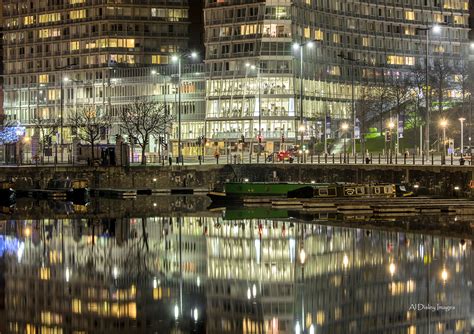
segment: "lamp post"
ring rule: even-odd
[[[357,60],[351,57],[345,57],[344,55],[340,54],[337,56],[342,59],[350,62],[351,74],[351,108],[353,132],[352,135],[352,154],[356,156],[356,138],[355,134],[356,124],[355,101],[355,94],[354,90],[355,86],[354,79],[354,65],[357,61]]]
[[[314,44],[318,40],[309,40],[304,42],[298,43],[293,43],[293,48],[295,51],[299,51],[300,73],[300,89],[299,93],[300,103],[300,112],[299,123],[298,130],[304,125],[304,117],[303,94],[304,96],[303,86],[304,82],[303,77],[303,72],[304,68],[303,64],[304,52],[304,47],[313,48]],[[300,145],[302,149],[304,138],[304,132],[301,136]],[[295,130],[295,145],[297,142],[297,133]]]
[[[177,83],[178,89],[178,155],[178,159],[177,163],[181,162],[182,165],[184,165],[184,160],[182,155],[181,132],[181,87],[182,81],[181,83],[182,69],[182,58],[187,57],[193,59],[197,59],[198,55],[195,51],[190,53],[184,53],[177,55],[172,56],[172,61],[178,65],[178,85]]]
[[[258,144],[257,163],[259,163],[261,152],[262,137],[261,112],[261,67],[256,66],[249,63],[246,63],[246,68],[257,72],[258,95],[258,139],[257,137]]]
[[[466,119],[462,117],[458,119],[460,120],[461,125],[460,142],[461,147],[460,151],[461,157],[463,157],[464,151],[464,122]]]
[[[344,163],[346,163],[346,151],[347,153],[346,145],[347,129],[348,131],[349,127],[348,123],[343,123],[341,126],[341,130],[343,131],[344,135]]]
[[[395,126],[394,122],[391,119],[388,125],[390,133],[389,149],[390,163],[391,165],[392,161],[392,132]]]
[[[445,164],[446,152],[446,128],[448,124],[448,121],[445,119],[441,119],[440,123],[439,124],[440,126],[443,130],[443,137],[442,156],[442,164]]]
[[[70,69],[75,66],[78,65],[74,63],[69,65],[60,67],[56,67],[55,70],[60,71],[60,124],[60,134],[61,156],[61,160],[63,160],[63,149],[64,139],[63,141],[64,133],[64,96],[63,73],[62,71],[66,69]],[[57,155],[56,157],[56,162],[57,160]]]
[[[426,31],[426,47],[425,70],[425,102],[426,106],[425,123],[425,142],[424,146],[425,154],[428,158],[430,150],[430,133],[431,111],[430,101],[429,82],[429,53],[430,35],[430,31],[438,35],[441,31],[440,25],[435,25],[433,26],[429,26],[416,28],[416,31]]]
[[[67,83],[72,82],[77,84],[79,81],[72,79],[71,78],[66,76],[67,77],[62,78],[61,82],[62,88],[61,87],[61,92],[63,92],[65,82],[67,85]],[[76,102],[76,98],[74,96],[74,103],[76,115],[77,117],[77,112],[76,105],[75,100]],[[74,148],[74,143],[72,143],[71,152],[74,152],[73,146]],[[74,165],[74,157],[72,156],[70,156],[72,162]],[[63,160],[63,149],[61,151],[62,153],[62,157],[61,157]],[[61,103],[63,106],[64,100],[64,98]],[[61,142],[62,140],[63,135],[61,133]],[[63,96],[63,93],[61,93],[61,96]]]

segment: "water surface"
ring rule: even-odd
[[[253,218],[241,211],[215,212],[206,211],[207,202],[201,197],[150,197],[131,202],[100,200],[83,207],[60,203],[20,201],[15,209],[0,216],[1,230],[0,243],[1,267],[2,333],[296,333],[470,333],[474,314],[473,266],[472,243],[468,238],[456,238],[384,229],[358,229],[356,223],[342,227],[340,217],[324,216],[316,221],[301,221],[277,212],[268,213],[267,218],[261,217],[261,212]],[[407,226],[406,219],[392,220],[392,226]],[[432,220],[455,218],[431,217]]]

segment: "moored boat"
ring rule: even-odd
[[[68,200],[77,201],[81,201],[89,199],[89,185],[88,180],[84,179],[78,179],[60,178],[58,179],[52,179],[48,182],[47,189],[48,190],[58,191],[65,192]]]
[[[267,183],[263,182],[229,182],[224,184],[224,191],[220,192],[214,191],[207,194],[213,202],[230,202],[237,203],[242,202],[244,198],[257,198],[261,197],[276,198],[282,197],[291,198],[327,198],[350,197],[387,197],[406,196],[411,194],[405,187],[401,187],[394,184],[363,184],[341,183],[277,183],[271,182]]]

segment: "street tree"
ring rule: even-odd
[[[390,94],[389,87],[385,84],[381,84],[371,89],[371,94],[373,98],[373,111],[374,117],[372,117],[374,124],[377,118],[380,123],[380,134],[383,135],[385,126],[384,125],[384,117],[387,109],[390,103]]]
[[[472,92],[473,86],[471,71],[473,70],[473,66],[468,59],[463,58],[455,67],[455,71],[456,73],[454,83],[457,89],[461,94],[461,107],[457,116],[460,117],[466,117],[467,113],[467,104],[468,98]]]
[[[48,143],[49,138],[56,134],[60,125],[60,119],[47,119],[36,117],[32,121],[34,128],[38,131],[41,138],[41,149],[44,155],[44,150]]]
[[[445,102],[448,97],[448,92],[452,87],[453,83],[452,78],[455,72],[453,67],[451,65],[449,60],[443,57],[444,58],[435,59],[432,70],[430,72],[431,93],[433,98],[437,105],[438,116],[444,117],[444,106]]]
[[[411,70],[409,74],[409,83],[411,90],[411,99],[413,103],[413,108],[412,112],[407,120],[414,128],[418,129],[422,124],[424,119],[426,119],[426,107],[423,107],[425,104],[426,73],[425,68],[419,65],[415,65]]]
[[[79,139],[90,145],[91,149],[91,163],[94,163],[95,157],[95,147],[100,140],[103,134],[105,134],[111,126],[111,121],[109,117],[98,112],[95,106],[84,106],[77,111],[69,120],[70,125],[76,133]]]
[[[141,147],[141,164],[146,166],[146,149],[150,142],[151,136],[158,137],[166,133],[167,127],[172,120],[170,115],[167,111],[163,104],[144,98],[140,98],[135,100],[132,104],[122,110],[120,115],[121,127],[123,131],[127,133],[130,139],[128,140],[133,140]]]
[[[364,156],[365,154],[365,138],[369,131],[371,116],[376,109],[376,97],[372,93],[372,87],[362,86],[360,92],[358,100],[356,102],[356,113],[358,117],[360,124],[360,135],[361,151]]]

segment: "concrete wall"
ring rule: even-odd
[[[462,191],[469,191],[469,182],[473,179],[474,167],[468,166],[401,166],[383,167],[368,165],[353,166],[349,165],[316,165],[280,164],[276,165],[268,164],[254,165],[229,165],[177,166],[167,167],[153,166],[124,168],[120,167],[58,167],[54,168],[36,167],[0,167],[0,180],[12,180],[16,182],[17,189],[36,187],[44,188],[49,179],[58,177],[87,178],[90,182],[91,188],[127,188],[140,189],[144,188],[159,189],[166,189],[184,186],[205,189],[210,189],[220,185],[227,180],[231,180],[247,178],[251,181],[272,181],[275,175],[279,181],[354,182],[380,182],[395,183],[406,182],[413,183],[417,182],[440,195],[452,195],[455,186],[460,186]]]

